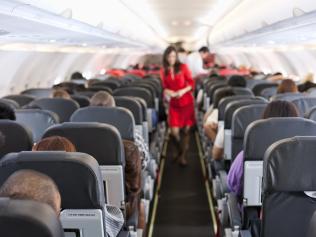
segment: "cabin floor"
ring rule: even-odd
[[[188,163],[189,163],[187,167],[180,167],[177,163],[173,162],[171,156],[173,148],[169,141],[167,152],[159,195],[158,205],[153,232],[153,237],[190,237],[194,236],[203,237],[208,237],[213,236],[211,217],[209,206],[201,164],[199,156],[196,137],[194,132],[191,132],[190,139],[190,147],[187,155]]]

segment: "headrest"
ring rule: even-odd
[[[153,95],[152,96],[148,90],[144,88],[134,87],[126,87],[124,88],[120,88],[114,91],[113,95],[116,96],[128,96],[139,97],[145,100],[149,108],[154,108],[155,106]]]
[[[54,113],[50,111],[46,110],[32,109],[24,109],[22,110],[16,110],[16,121],[22,124],[30,130],[32,131],[33,137],[33,141],[36,142],[40,140],[46,129],[58,123],[60,121],[59,120],[58,116]]]
[[[90,101],[89,97],[81,95],[73,95],[72,94],[71,99],[77,102],[81,108],[84,107],[86,107],[90,105]]]
[[[270,145],[279,140],[296,136],[312,136],[316,134],[316,122],[307,119],[299,118],[270,118],[256,121],[252,123],[247,127],[244,138],[245,160],[262,160],[264,153]]]
[[[299,98],[291,101],[297,106],[297,107],[300,113],[301,117],[304,117],[305,114],[309,112],[309,111],[312,107],[316,106],[316,97],[305,97],[303,98]]]
[[[248,88],[238,87],[233,87],[233,90],[236,95],[245,95],[254,96],[253,92],[249,89]]]
[[[8,106],[14,110],[19,108],[20,106],[17,102],[11,99],[7,99],[3,98],[1,99],[0,100],[0,104],[3,104]]]
[[[135,100],[141,105],[142,111],[142,115],[143,121],[147,121],[147,104],[145,100],[139,97],[133,97],[129,96],[129,97],[134,99]]]
[[[207,94],[210,98],[211,101],[209,102],[212,102],[214,93],[216,93],[214,92],[220,88],[226,87],[227,85],[228,84],[224,81],[220,81],[218,82],[217,82],[211,85],[208,90],[207,93]]]
[[[46,98],[51,96],[53,89],[49,88],[30,88],[32,89],[28,89],[21,92],[21,94],[25,95],[29,95],[37,98]]]
[[[273,144],[268,148],[264,156],[264,178],[263,187],[265,192],[275,191],[288,192],[295,192],[316,191],[316,171],[315,173],[316,161],[315,157],[316,151],[316,137],[294,137],[292,138],[284,139]]]
[[[31,131],[29,130],[24,126],[14,121],[8,120],[0,120],[0,132],[3,133],[3,134],[5,138],[5,142],[4,146],[0,148],[0,158],[9,153],[14,152],[27,151],[32,149],[33,142],[32,135]]]
[[[120,83],[113,80],[104,80],[106,81],[102,81],[91,84],[94,86],[103,86],[108,87],[113,91],[119,87],[120,87]]]
[[[47,175],[53,179],[57,185],[61,194],[62,204],[62,209],[91,209],[102,208],[105,203],[104,191],[102,177],[100,172],[99,165],[93,157],[87,154],[81,153],[59,152],[42,152],[39,151],[35,152],[29,152],[11,153],[5,156],[0,162],[0,186],[4,183],[9,176],[16,171],[23,169],[29,169],[37,171]]]
[[[117,129],[111,125],[99,123],[79,123],[71,122],[54,126],[48,129],[43,136],[43,138],[54,136],[60,136],[68,138],[75,146],[77,151],[80,152],[86,153],[94,157],[98,161],[99,165],[124,165],[125,163],[124,151],[122,142],[121,137]]]
[[[264,97],[264,98],[268,99],[273,96],[277,94],[277,86],[273,86],[275,87],[269,87],[264,89],[260,92],[260,96]]]
[[[264,89],[272,87],[276,87],[279,85],[276,83],[265,82],[257,84],[253,87],[253,89],[252,90],[255,96],[261,96],[261,93]]]
[[[306,95],[302,93],[280,93],[282,94],[277,94],[271,97],[271,99],[272,101],[279,100],[292,101],[299,98],[303,98],[307,96]]]
[[[117,128],[120,133],[122,138],[129,140],[134,140],[134,134],[135,124],[134,119],[132,113],[128,110],[124,108],[118,108],[114,107],[112,108],[100,107],[96,107],[88,106],[90,107],[83,108],[76,111],[71,117],[71,122],[93,122],[106,123],[112,125]]]
[[[260,97],[255,97],[253,98],[245,99],[231,102],[228,104],[227,104],[224,115],[225,129],[231,129],[232,119],[234,113],[237,109],[242,107],[244,106],[256,104],[267,104],[267,101]]]
[[[76,102],[72,100],[60,98],[41,98],[43,99],[38,99],[33,101],[30,105],[35,105],[41,108],[42,109],[49,110],[55,112],[59,117],[61,123],[69,121],[70,118],[74,111],[75,111],[79,108],[79,104]]]
[[[0,236],[21,237],[21,236],[44,237],[63,237],[64,233],[63,229],[58,217],[51,207],[46,204],[28,200],[15,200],[7,198],[0,198]]]
[[[224,120],[224,116],[226,105],[233,101],[239,101],[237,100],[247,99],[252,97],[254,96],[246,95],[234,95],[236,96],[225,97],[220,100],[218,108],[219,112],[219,119],[220,121]]]
[[[135,122],[137,125],[141,125],[143,121],[143,117],[142,108],[139,102],[136,100],[130,97],[126,97],[120,96],[122,97],[114,97],[115,101],[117,107],[122,107],[128,109],[133,114],[135,121]]]
[[[13,100],[18,103],[20,107],[22,107],[28,104],[34,100],[34,97],[27,95],[9,95],[2,98],[7,99]]]
[[[232,122],[232,137],[237,138],[243,138],[247,127],[252,122],[262,118],[263,111],[265,110],[266,106],[266,104],[255,104],[257,105],[252,105],[244,106],[236,110],[233,115]]]

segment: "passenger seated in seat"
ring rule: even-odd
[[[113,107],[115,107],[115,101],[112,95],[107,92],[103,91],[100,91],[95,94],[94,94],[90,100],[90,105],[93,106]]]
[[[230,168],[227,178],[227,182],[228,186],[231,192],[235,193],[238,197],[242,195],[243,187],[243,169],[244,153],[242,150],[236,157]],[[268,104],[263,113],[262,118],[263,119],[265,119],[275,117],[299,117],[299,113],[298,110],[294,104],[290,102],[284,101],[273,101]]]
[[[246,87],[246,83],[247,85],[245,77],[238,75],[234,75],[230,77],[227,82],[228,85],[234,87]]]
[[[55,183],[51,178],[46,175],[36,171],[30,170],[20,170],[13,173],[4,183],[0,189],[0,197],[8,197],[12,199],[27,200],[32,200],[47,204],[52,207],[56,214],[59,216],[61,207],[61,199],[60,194],[58,188]]]
[[[277,93],[279,94],[286,93],[296,93],[298,92],[298,88],[294,81],[290,79],[286,79],[282,81],[279,85],[277,89]]]
[[[57,89],[53,91],[52,96],[54,98],[70,99],[71,99],[70,95],[69,94],[66,90],[62,89]]]
[[[0,106],[0,119],[12,120],[16,120],[16,116],[14,110],[8,105],[1,103]]]
[[[51,136],[53,137],[48,137],[43,139],[36,144],[34,146],[32,150],[35,151],[57,151],[76,152],[76,149],[74,145],[66,138],[58,136]],[[106,205],[106,226],[107,236],[112,237],[117,236],[117,235],[120,231],[124,223],[124,218],[122,213],[120,209],[117,207]]]
[[[130,141],[124,140],[123,143],[124,147],[125,159],[125,183],[127,199],[127,219],[130,218],[133,213],[138,209],[138,228],[144,230],[146,225],[145,214],[145,208],[140,199],[141,189],[141,155],[138,148],[134,143]]]

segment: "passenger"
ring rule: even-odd
[[[230,77],[227,82],[228,85],[234,87],[246,87],[246,80],[244,76],[236,75],[234,75]]]
[[[8,105],[3,103],[0,103],[0,121],[1,119],[6,120],[16,120],[16,117],[14,109],[12,108]]]
[[[301,92],[305,92],[309,90],[311,88],[312,88],[316,87],[316,84],[314,82],[314,74],[312,73],[308,73],[305,77],[300,85],[298,85],[298,90]]]
[[[100,91],[95,94],[94,94],[90,100],[90,105],[93,106],[113,107],[115,107],[115,101],[112,95],[107,92],[103,91]]]
[[[127,199],[127,219],[129,219],[138,208],[138,228],[144,230],[146,225],[145,214],[145,209],[144,205],[140,202],[141,186],[141,154],[138,148],[134,143],[130,141],[124,140],[123,142],[124,146],[125,160],[125,183]]]
[[[85,79],[82,74],[83,73],[78,72],[74,72],[71,76],[71,78],[69,79],[74,80],[85,80]]]
[[[204,68],[204,63],[203,61],[209,56],[210,52],[208,47],[204,46],[205,47],[201,47],[198,52],[194,52],[188,55],[187,59],[187,63],[190,70],[192,74],[193,78],[195,78],[202,75],[209,74],[209,71],[205,69]]]
[[[34,151],[59,151],[72,152],[76,152],[76,148],[75,147],[71,141],[64,137],[58,136],[52,136],[43,139],[34,145],[32,149]]]
[[[242,181],[243,173],[243,167],[244,153],[242,150],[236,157],[230,168],[227,179],[227,183],[230,190],[232,192],[239,196],[243,195],[242,194],[243,188],[243,179]],[[275,117],[299,117],[299,113],[298,110],[294,104],[290,102],[284,101],[273,101],[268,104],[263,113],[262,118],[263,119],[265,119]]]
[[[266,79],[269,81],[275,82],[283,80],[284,78],[283,74],[280,72],[276,72],[278,73],[273,74],[269,77]]]
[[[178,159],[181,166],[187,166],[186,153],[189,146],[189,131],[191,127],[195,125],[194,99],[192,93],[194,89],[194,82],[192,78],[191,73],[187,66],[179,61],[176,49],[170,45],[165,51],[163,55],[163,67],[161,71],[161,77],[164,90],[164,95],[170,98],[168,117],[168,122],[171,129],[171,138],[178,150],[178,156],[174,156],[174,160]],[[182,130],[183,134],[181,138],[181,130]]]
[[[45,138],[39,142],[35,145],[34,146],[32,150],[35,151],[59,151],[72,152],[76,152],[76,149],[74,145],[66,138],[58,136],[54,136],[46,138]],[[106,226],[107,236],[112,237],[117,236],[117,235],[120,231],[124,223],[124,218],[122,213],[118,207],[108,205],[104,205],[106,206]]]
[[[280,84],[277,89],[277,93],[279,94],[286,93],[296,93],[298,92],[298,88],[294,81],[290,79],[284,79]]]
[[[67,91],[63,89],[57,89],[53,91],[52,96],[54,98],[70,99],[71,99],[71,97]]]
[[[52,207],[56,214],[59,216],[61,207],[61,197],[58,188],[55,183],[51,178],[46,175],[36,171],[32,170],[20,170],[13,173],[4,183],[0,189],[0,197],[8,197],[12,199],[28,200],[32,200],[47,204]]]

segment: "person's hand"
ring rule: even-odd
[[[186,91],[182,89],[182,90],[177,91],[176,94],[176,98],[178,98],[178,99],[182,97],[186,92]]]

